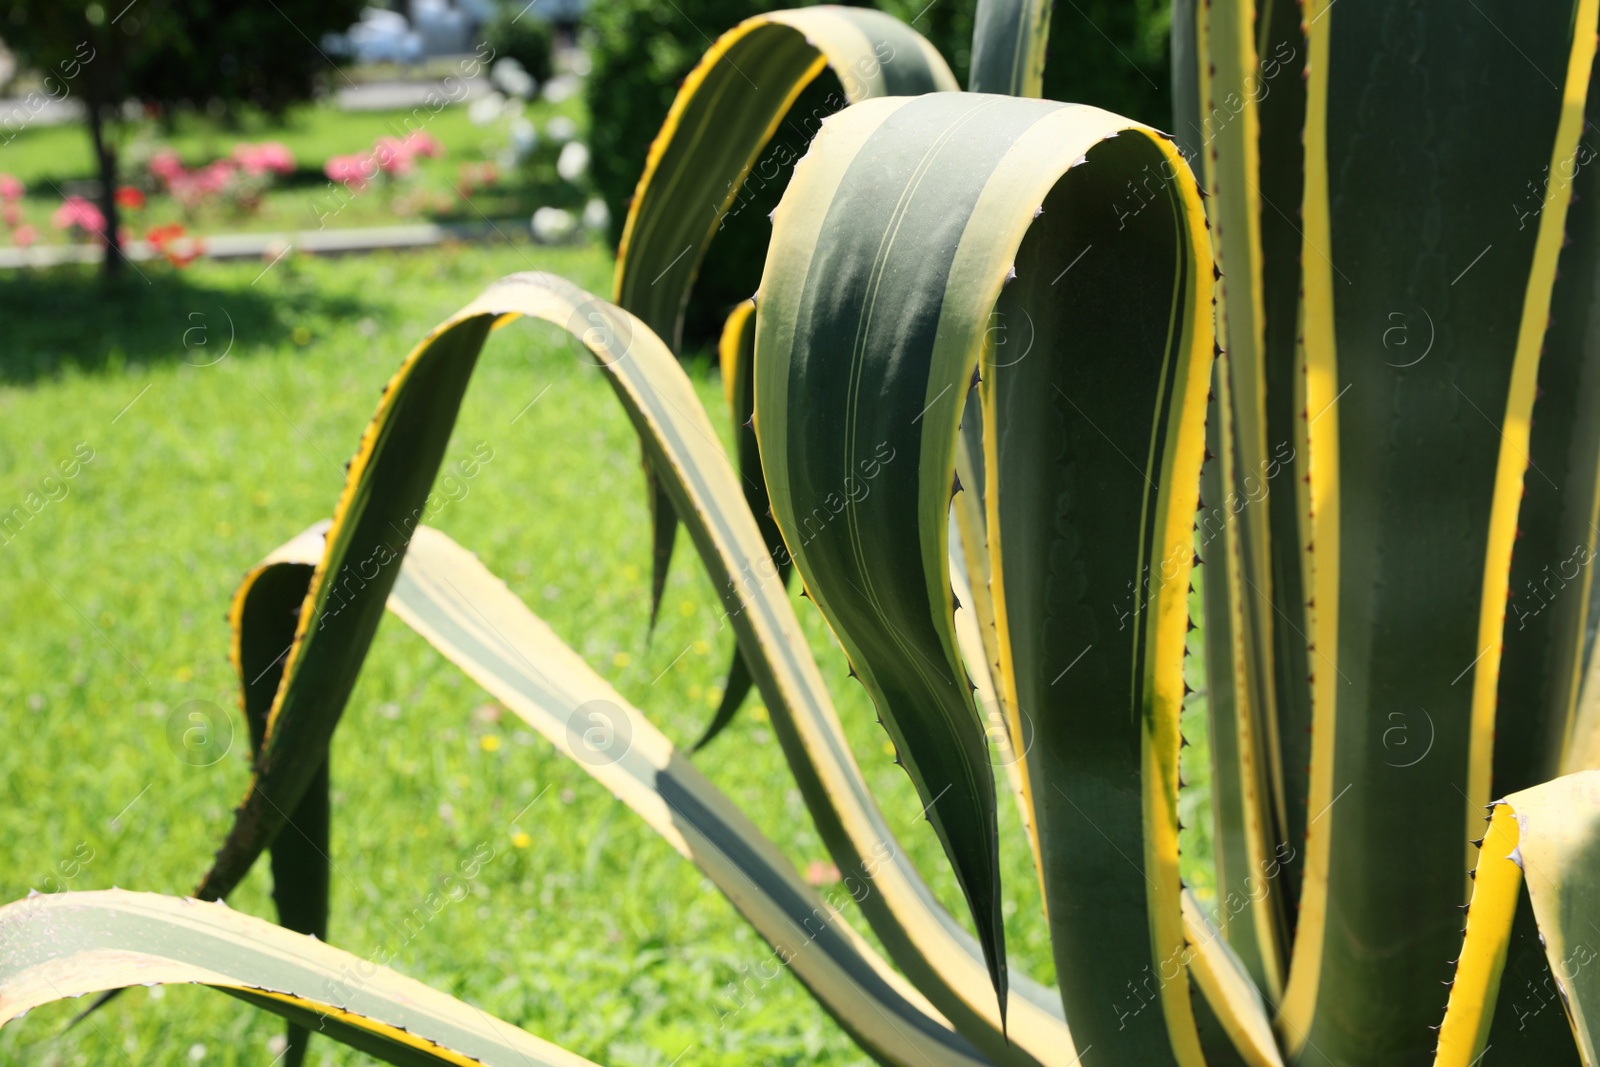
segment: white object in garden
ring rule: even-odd
[[[563,146],[557,161],[557,172],[562,179],[569,182],[576,182],[587,170],[590,159],[589,148],[581,142],[573,141]]]
[[[534,125],[528,118],[519,116],[510,123],[510,141],[512,158],[519,164],[527,159],[538,146],[538,135]]]
[[[538,209],[533,213],[531,221],[531,231],[535,240],[544,244],[552,244],[561,243],[570,239],[576,230],[576,224],[571,212],[563,209],[545,206]]]
[[[491,92],[473,101],[469,106],[468,113],[469,120],[477,126],[487,126],[496,120],[505,108],[506,98],[497,92]]]
[[[582,224],[588,229],[595,231],[603,231],[609,226],[610,214],[606,204],[602,199],[597,197],[589,200],[585,206],[582,216]]]
[[[545,133],[552,143],[563,145],[571,141],[577,136],[578,126],[572,118],[565,116],[556,116],[547,123]]]
[[[410,11],[425,54],[430,56],[455,54],[470,51],[467,19],[464,13],[451,7],[445,0],[412,0]]]
[[[326,35],[324,42],[333,51],[346,52],[362,63],[390,62],[413,63],[423,56],[423,44],[421,36],[412,30],[405,16],[399,13],[380,8],[370,7],[363,9],[360,20],[343,35]]]
[[[579,79],[571,74],[558,74],[550,79],[545,85],[543,96],[549,103],[558,104],[574,96],[579,91],[580,85]]]
[[[525,100],[533,98],[537,90],[537,82],[515,58],[507,56],[496,60],[490,69],[490,80],[496,87],[509,96]]]

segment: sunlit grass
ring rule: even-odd
[[[214,766],[184,761],[169,736],[169,721],[187,701],[209,701],[236,718],[224,609],[243,571],[273,547],[331,512],[348,458],[387,378],[413,343],[496,276],[545,268],[607,293],[612,263],[601,251],[500,247],[321,261],[290,257],[276,265],[199,263],[181,275],[159,266],[108,294],[88,270],[1,281],[0,513],[21,505],[29,517],[0,548],[0,623],[10,638],[0,650],[0,781],[0,899],[64,887],[189,891],[203,871],[246,784],[242,733]],[[383,624],[334,746],[333,943],[363,955],[391,955],[394,966],[591,1058],[611,1064],[709,1063],[864,1063],[843,1032],[787,974],[749,995],[748,978],[770,953],[717,892],[625,808],[393,619]],[[434,522],[472,550],[679,745],[698,737],[714,708],[733,641],[686,537],[681,539],[658,629],[648,635],[648,525],[637,443],[602,378],[554,328],[520,324],[493,335],[469,394],[446,462],[487,446],[493,456]],[[0,1063],[55,1064],[142,1063],[267,1064],[279,1021],[205,989],[129,993],[87,1025],[56,1039],[73,1006],[54,1006],[0,1032]],[[744,715],[696,761],[802,869],[826,857],[755,697]],[[884,735],[809,601],[795,600],[856,752],[890,822],[953,913],[965,911],[907,778],[882,751]],[[1046,981],[1053,973],[1035,880],[1011,803],[1002,797],[1010,950],[1017,965]],[[424,902],[481,847],[494,850],[465,899],[433,910]],[[696,388],[719,430],[728,433],[720,386],[703,356],[689,363]],[[271,917],[264,864],[230,902]],[[322,1041],[311,1062],[366,1063],[363,1057]],[[82,446],[93,451],[71,479],[43,481]],[[405,922],[419,907],[431,916],[414,937]]]

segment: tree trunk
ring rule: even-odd
[[[107,279],[114,279],[120,276],[124,254],[120,246],[118,207],[116,201],[117,175],[117,159],[115,146],[107,135],[100,106],[91,102],[87,108],[92,139],[97,162],[101,189],[99,206],[105,220],[105,251],[102,267],[102,276]]]

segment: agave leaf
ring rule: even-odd
[[[314,536],[288,546],[248,572],[235,593],[228,616],[231,631],[230,660],[240,681],[241,703],[249,735],[253,762],[260,758],[268,716],[283,676],[284,663],[295,636],[297,615],[304,601],[317,556],[295,566],[285,561],[300,558],[311,543],[320,553],[323,543],[320,527]],[[273,878],[272,895],[281,926],[326,941],[329,909],[330,855],[329,762],[325,754],[287,820],[288,830],[270,843],[270,856]],[[309,1033],[291,1020],[288,1029],[288,1048],[284,1058],[285,1067],[297,1067],[304,1060]],[[119,991],[112,989],[94,1000],[71,1024],[76,1024],[114,998]]]
[[[880,12],[832,5],[754,15],[720,37],[685,80],[650,151],[630,208],[618,252],[614,298],[677,351],[683,311],[702,259],[755,162],[803,88],[827,68],[839,78],[847,101],[958,88],[952,74],[933,46],[911,28]]]
[[[1582,1063],[1567,1019],[1528,894],[1528,885],[1516,863],[1519,829],[1516,815],[1507,804],[1493,805],[1479,851],[1462,952],[1456,964],[1436,1061],[1461,1067],[1519,1067],[1526,1064],[1575,1067]]]
[[[1209,256],[1197,191],[1176,153],[1160,135],[1096,109],[973,94],[939,94],[911,100],[866,101],[827,121],[779,207],[758,310],[756,426],[776,516],[808,589],[877,705],[972,907],[998,989],[1005,988],[995,860],[995,801],[984,738],[954,634],[946,525],[960,416],[993,317],[1035,330],[1029,354],[983,365],[989,544],[1006,687],[1040,731],[1029,757],[1058,973],[1075,1040],[1115,1060],[1194,1063],[1199,1054],[1186,980],[1166,984],[1154,1010],[1125,1025],[1107,1008],[1104,975],[1125,971],[1130,980],[1183,952],[1176,845],[1176,777],[1185,603],[1211,347]],[[1063,454],[1046,410],[1074,402],[1062,387],[1093,390],[1094,422],[1109,420],[1151,470],[1100,443],[1085,453],[1134,486],[1131,502],[1104,506],[1133,529],[1080,540],[1116,556],[1092,578],[1112,582],[1107,604],[1140,577],[1139,565],[1182,545],[1149,610],[1119,638],[1097,640],[1088,676],[1121,679],[1108,706],[1091,684],[1071,691],[1088,695],[1073,717],[1049,686],[1085,647],[1069,625],[1045,634],[1046,598],[1075,587],[1049,579],[1048,547],[1027,539],[1062,522],[1054,503],[1066,488],[1029,485],[1039,457]],[[1119,219],[1108,209],[1128,175],[1165,160],[1171,196],[1116,237]],[[1076,360],[1076,366],[1126,368],[1125,381],[1053,380],[1063,350],[1097,352],[1106,347],[1120,357]],[[1051,287],[1072,271],[1089,231],[1106,246],[1068,286]],[[1106,738],[1086,743],[1081,710],[1100,705]],[[1083,322],[1070,313],[1091,299],[1103,304]],[[1103,766],[1069,768],[1069,750]],[[1109,840],[1129,843],[1139,861],[1107,848]],[[1157,477],[1173,491],[1144,496]],[[1109,491],[1096,467],[1092,492]]]
[[[1239,496],[1232,479],[1233,461],[1228,354],[1218,356],[1207,428],[1208,446],[1214,456],[1203,467],[1197,542],[1206,566],[1203,593],[1212,773],[1212,798],[1219,926],[1257,984],[1274,1003],[1281,997],[1287,962],[1282,910],[1285,867],[1300,851],[1278,833],[1282,823],[1274,821],[1269,753],[1276,751],[1269,741],[1248,662],[1253,649],[1244,641],[1238,607],[1245,600],[1238,525],[1232,521]]]
[[[478,307],[569,322],[575,307],[601,307],[614,326],[582,337],[604,353],[600,361],[662,476],[722,597],[741,648],[772,715],[774,727],[822,835],[841,870],[871,878],[873,890],[859,904],[894,961],[957,1029],[997,1063],[1048,1062],[1072,1041],[1055,1008],[1060,1002],[1048,991],[1029,982],[1021,986],[1025,1001],[1004,1033],[994,1003],[980,994],[983,966],[977,945],[937,904],[884,821],[852,759],[823,684],[764,543],[724,452],[689,383],[665,346],[636,319],[551,276],[516,276],[481,297]]]
[[[652,528],[650,629],[653,630],[658,617],[678,528],[678,520],[669,495],[646,455],[642,462],[646,480],[646,491],[650,509]]]
[[[1523,1002],[1512,1009],[1523,1024],[1528,1016],[1564,1010],[1583,1063],[1595,1063],[1600,1052],[1600,968],[1596,968],[1595,924],[1600,918],[1600,771],[1584,771],[1512,794],[1493,805],[1488,832],[1481,844],[1463,948],[1440,1031],[1435,1067],[1466,1067],[1484,1057],[1497,1001],[1512,998]],[[1541,989],[1508,988],[1501,982],[1520,900],[1534,915],[1548,964]]]
[[[434,528],[418,526],[388,606],[404,622],[647,821],[678,852],[701,868],[772,946],[778,962],[788,966],[846,1030],[881,1062],[904,1065],[984,1063],[983,1058],[852,930],[839,911],[849,896],[825,902],[771,843],[632,706],[592,670],[471,553]],[[318,525],[275,553],[278,568],[320,556]],[[852,897],[862,887],[845,887]]]
[[[1528,467],[1530,414],[1570,189],[1549,181],[1521,229],[1506,202],[1547,166],[1553,171],[1576,150],[1594,53],[1597,5],[1591,1],[1534,9],[1497,1],[1396,21],[1393,10],[1315,2],[1307,10],[1310,37],[1303,267],[1312,557],[1313,733],[1305,875],[1288,983],[1278,1022],[1291,1055],[1376,1064],[1414,1062],[1430,1050],[1424,1027],[1442,1015],[1445,992],[1394,961],[1454,958],[1461,937],[1452,913],[1465,897],[1463,842],[1489,795],[1499,668],[1513,540],[1524,479],[1544,476]],[[1430,316],[1439,337],[1425,359],[1383,350],[1380,323],[1397,323],[1423,341]],[[1428,187],[1394,182],[1395,173],[1468,173],[1475,179]],[[1404,855],[1411,875],[1397,882],[1364,858]],[[1501,25],[1516,24],[1521,62],[1508,62]],[[1481,226],[1431,228],[1430,217],[1485,220]],[[1428,124],[1442,113],[1464,119],[1445,128]],[[1490,65],[1498,72],[1491,87],[1479,74]]]
[[[1600,312],[1594,296],[1600,281],[1600,167],[1593,165],[1600,146],[1593,133],[1600,116],[1600,95],[1591,69],[1585,135],[1572,158],[1551,175],[1552,183],[1570,184],[1573,193],[1538,373],[1538,391],[1529,442],[1529,464],[1549,474],[1560,490],[1534,472],[1524,478],[1516,547],[1512,560],[1498,695],[1498,717],[1518,724],[1516,730],[1499,730],[1495,739],[1493,783],[1497,793],[1525,788],[1562,773],[1600,766],[1594,730],[1600,711],[1600,691],[1581,692],[1594,645],[1593,560],[1600,534],[1600,490],[1594,474],[1600,466]]]
[[[974,32],[968,87],[970,91],[1036,98],[1041,97],[1051,6],[1046,0],[979,0],[974,17]]]
[[[1271,33],[1273,12],[1284,18],[1294,5],[1268,2],[1259,14],[1251,0],[1221,0],[1174,10],[1197,54],[1185,66],[1197,80],[1180,94],[1178,123],[1189,157],[1202,161],[1219,258],[1218,334],[1227,357],[1216,383],[1216,415],[1226,426],[1212,447],[1221,465],[1199,523],[1200,553],[1228,564],[1206,588],[1214,616],[1228,615],[1229,662],[1216,664],[1230,690],[1216,710],[1232,720],[1217,723],[1225,751],[1219,753],[1219,769],[1230,778],[1249,773],[1251,783],[1220,782],[1225,795],[1216,815],[1225,825],[1250,834],[1221,857],[1219,889],[1252,898],[1242,925],[1229,918],[1225,927],[1242,935],[1235,945],[1272,1000],[1281,996],[1287,965],[1286,915],[1293,912],[1304,835],[1309,691],[1304,664],[1307,626],[1299,583],[1300,559],[1293,435],[1293,379],[1281,372],[1295,363],[1296,286],[1273,308],[1274,348],[1268,349],[1267,279],[1280,294],[1279,275],[1298,272],[1299,245],[1288,250],[1288,263],[1267,262],[1264,235],[1280,222],[1262,190],[1268,168],[1263,153],[1263,105],[1275,93],[1287,100],[1304,89],[1287,83],[1281,56],[1260,55],[1256,33]],[[1265,878],[1263,860],[1275,853],[1273,878]],[[1285,340],[1279,319],[1285,314],[1291,327]]]
[[[248,573],[236,593],[228,616],[232,635],[231,659],[239,679],[253,758],[261,752],[268,714],[281,681],[285,652],[293,643],[297,612],[302,604],[314,569],[315,557],[296,567],[270,559]],[[273,878],[272,895],[280,926],[327,941],[331,868],[329,759],[325,758],[290,816],[287,829],[271,843],[270,858]],[[296,1067],[304,1061],[310,1034],[305,1028],[289,1022],[284,1067]]]
[[[1308,577],[1310,563],[1307,513],[1303,357],[1299,342],[1302,241],[1297,207],[1303,199],[1307,48],[1300,5],[1292,0],[1261,0],[1255,6],[1255,48],[1239,50],[1235,58],[1255,62],[1251,70],[1233,68],[1229,79],[1256,117],[1258,154],[1250,199],[1258,224],[1251,299],[1259,309],[1264,426],[1268,454],[1257,458],[1268,466],[1245,471],[1235,488],[1252,508],[1265,509],[1272,567],[1263,586],[1272,642],[1271,717],[1258,713],[1271,811],[1276,817],[1272,847],[1280,865],[1270,897],[1275,920],[1292,934],[1302,881],[1311,755],[1311,677],[1317,657],[1309,648]],[[1287,942],[1281,929],[1277,941],[1280,992],[1287,969]],[[1223,296],[1232,282],[1224,266]]]
[[[985,577],[988,569],[987,546],[981,541],[971,547],[972,531],[957,518],[958,512],[977,510],[962,507],[963,492],[952,504],[950,573],[953,597],[962,607],[955,609],[954,622],[958,646],[974,687],[973,694],[987,738],[992,747],[991,762],[1002,768],[1029,843],[1043,891],[1039,840],[1033,820],[1033,803],[1025,756],[1032,737],[1032,727],[1023,728],[1013,706],[1001,693],[997,635],[987,576],[979,584],[972,581],[967,570],[970,561],[981,560]]]
[[[935,49],[914,30],[878,11],[823,6],[755,15],[719,38],[686,79],[649,153],[624,226],[615,272],[615,302],[637,315],[676,351],[680,347],[683,313],[703,256],[734,204],[756,160],[803,89],[826,68],[838,77],[845,95],[838,105],[888,93],[914,93],[957,88],[953,76]],[[678,519],[647,464],[652,506],[652,622],[659,605]],[[815,115],[797,126],[809,138]],[[738,706],[726,687],[724,706]]]
[[[298,616],[292,644],[284,653],[282,676],[270,709],[247,795],[235,814],[235,822],[195,895],[208,900],[225,898],[265,848],[274,842],[323,766],[334,732],[378,624],[405,549],[406,529],[413,529],[422,514],[468,380],[492,320],[482,315],[440,327],[411,354],[384,390],[379,406],[354,458],[319,561]]]
[[[772,557],[778,579],[786,587],[792,564],[772,516],[752,420],[755,301],[746,301],[737,306],[726,321],[719,345],[720,366],[736,441],[736,452],[742,489],[746,501]],[[754,681],[741,651],[736,647],[723,689],[723,698],[711,723],[693,748],[696,752],[705,746],[732,721]]]
[[[589,1062],[384,966],[216,903],[115,890],[37,895],[0,908],[0,1026],[39,1005],[103,990],[142,984],[196,983],[211,986],[383,1060],[404,1067],[486,1064],[501,1067],[578,1067]]]
[[[753,676],[741,650],[736,646],[732,654],[724,683],[723,697],[710,723],[691,747],[690,752],[699,752],[720,734],[733,720],[753,684]]]
[[[1016,256],[1016,278],[999,297],[997,312],[1006,322],[1025,317],[1037,338],[1028,358],[982,365],[991,561],[1007,689],[1037,726],[1030,761],[1053,941],[1068,1019],[1079,1038],[1132,1063],[1198,1063],[1201,1055],[1185,970],[1177,859],[1177,779],[1183,655],[1205,407],[1212,352],[1210,251],[1194,181],[1169,143],[1134,129],[1096,148],[1053,189]],[[1170,176],[1158,198],[1130,218],[1111,210],[1131,174],[1152,167]],[[1105,971],[1119,976],[1115,1002],[1105,1000]]]
[[[328,574],[341,575],[340,616],[349,613],[378,587],[389,590],[421,513],[437,456],[425,472],[392,470],[388,456],[373,445],[404,431],[408,419],[430,434],[456,417],[460,391],[412,390],[414,382],[450,381],[462,364],[470,369],[490,324],[527,314],[565,327],[584,344],[619,397],[723,597],[728,616],[773,717],[773,724],[821,833],[841,870],[871,877],[872,891],[859,903],[892,958],[945,1017],[997,1064],[1041,1064],[1071,1045],[1054,993],[1032,983],[1019,983],[1025,1004],[1013,1018],[1008,1041],[989,996],[979,947],[934,900],[877,809],[855,765],[787,597],[773,578],[772,562],[721,445],[685,374],[666,345],[632,315],[558,278],[530,273],[502,280],[442,325],[408,357],[368,430],[344,496],[369,513],[398,515],[385,540],[352,551],[337,514],[298,624],[302,632],[339,632],[316,619],[328,603]],[[296,732],[276,763],[256,775],[246,812],[260,790],[275,796],[286,767],[322,762],[332,722]],[[223,854],[235,881],[270,841],[259,821],[236,823]],[[292,651],[277,703],[299,684]],[[344,647],[357,661],[341,667],[353,677],[366,645]],[[331,718],[342,709],[342,701],[318,705]],[[399,489],[412,494],[410,503],[386,499]],[[371,561],[359,571],[345,561]],[[265,749],[275,744],[270,721]]]
[[[1240,957],[1231,948],[1222,931],[1209,920],[1204,910],[1188,889],[1181,895],[1185,933],[1189,943],[1187,962],[1197,988],[1226,1036],[1228,1044],[1215,1051],[1207,1047],[1207,1064],[1215,1064],[1224,1057],[1235,1057],[1248,1067],[1283,1067],[1283,1060],[1277,1046],[1266,1002]]]

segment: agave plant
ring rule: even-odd
[[[35,897],[0,909],[0,1020],[45,1001],[147,982],[201,982],[288,1017],[297,1061],[311,1027],[395,1063],[582,1063],[483,1012],[315,940],[327,936],[328,744],[386,607],[615,793],[717,885],[869,1056],[889,1065],[1594,1064],[1600,967],[1600,678],[1588,566],[1600,537],[1600,354],[1594,347],[1600,192],[1584,137],[1600,0],[1522,9],[1501,0],[1441,11],[1358,0],[1177,2],[1172,18],[1178,130],[1169,135],[1096,108],[1037,100],[1048,6],[1033,0],[983,0],[967,93],[914,30],[869,10],[821,7],[757,16],[721,37],[685,83],[649,156],[619,253],[614,304],[545,274],[507,277],[439,327],[401,364],[360,444],[332,519],[295,537],[248,574],[230,613],[255,773],[224,844],[191,900],[113,891]],[[550,321],[577,336],[621,401],[643,446],[655,520],[656,600],[680,521],[720,591],[739,648],[711,737],[757,687],[813,819],[883,957],[671,743],[461,546],[418,522],[484,338],[519,315]],[[808,139],[776,213],[758,295],[730,315],[719,352],[738,440],[736,472],[674,354],[694,275],[760,153],[785,121]],[[941,906],[888,828],[856,763],[787,597],[791,571],[832,628],[873,702],[968,904],[976,937]],[[1178,800],[1185,647],[1198,620],[1208,666],[1218,890],[1207,908],[1180,878]],[[1008,968],[1001,911],[998,789],[1019,807],[1043,889],[1058,989]],[[282,930],[220,904],[267,850]],[[847,105],[817,124],[789,113],[801,89],[826,75]]]

